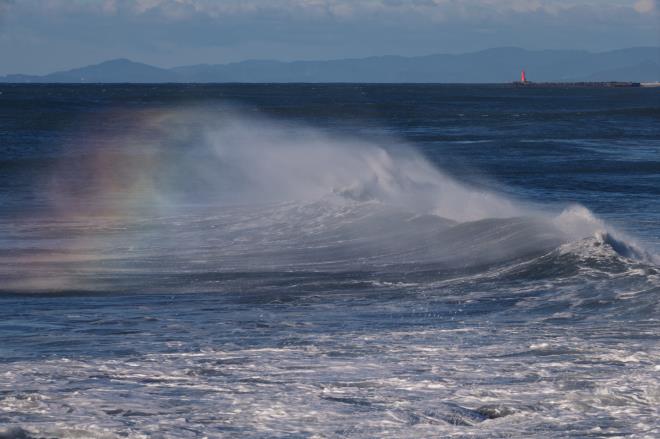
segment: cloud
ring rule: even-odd
[[[576,8],[587,8],[595,10],[625,8],[643,13],[655,10],[656,0],[640,0],[631,6],[631,0],[455,0],[254,0],[103,0],[93,1],[71,0],[21,0],[21,4],[37,12],[45,10],[51,12],[80,12],[104,15],[125,15],[158,17],[171,20],[184,20],[198,16],[205,16],[212,19],[219,19],[240,15],[257,15],[269,17],[306,18],[330,18],[343,19],[391,16],[414,16],[430,18],[445,18],[454,16],[468,19],[526,13],[539,13],[556,14]],[[8,0],[0,0],[1,5]]]
[[[201,13],[214,18],[240,14],[285,14],[290,17],[310,17],[360,18],[387,15],[412,15],[428,17],[443,17],[458,16],[462,18],[478,18],[486,16],[541,12],[551,14],[583,7],[598,10],[630,7],[630,0],[438,0],[258,0],[119,0],[123,8],[137,14],[152,13],[159,13],[172,18],[184,18]],[[636,10],[647,11],[654,8],[655,0],[641,0],[634,6]]]
[[[634,8],[638,13],[642,14],[649,13],[655,11],[656,7],[656,1],[654,0],[639,0],[634,4]]]
[[[4,27],[3,25],[6,17],[10,8],[14,2],[14,0],[0,0],[0,34],[4,31]]]
[[[240,61],[247,59],[279,59],[284,60],[359,57],[389,54],[414,55],[447,52],[463,52],[498,46],[516,46],[528,48],[566,48],[600,50],[657,43],[658,28],[656,15],[658,0],[212,0],[0,0],[0,52],[4,56],[0,73],[43,73],[101,61],[112,58],[126,57],[162,66]]]
[[[4,15],[8,9],[14,2],[14,0],[0,0],[0,17]]]

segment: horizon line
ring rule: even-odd
[[[0,78],[16,76],[42,77],[60,73],[64,73],[73,70],[91,67],[113,62],[124,61],[169,71],[187,67],[204,66],[227,66],[252,62],[267,62],[285,64],[343,61],[363,60],[385,58],[395,58],[408,59],[438,56],[457,56],[477,54],[495,50],[512,49],[527,52],[581,52],[593,54],[599,54],[638,49],[660,49],[660,45],[650,45],[648,46],[633,46],[602,50],[576,49],[554,49],[550,48],[540,49],[530,49],[517,46],[497,46],[483,49],[461,52],[437,52],[420,55],[409,55],[389,54],[339,58],[313,59],[294,59],[288,60],[268,58],[249,58],[238,61],[231,61],[214,63],[210,62],[202,62],[190,64],[183,64],[167,67],[121,56],[66,68],[62,68],[46,73],[39,74],[21,73],[10,73],[0,74]]]

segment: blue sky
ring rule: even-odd
[[[411,56],[435,53],[457,53],[501,46],[515,46],[532,49],[557,48],[604,50],[635,46],[660,46],[660,0],[250,0],[0,0],[0,73],[45,73],[122,57],[166,67],[199,63],[221,63],[251,59],[326,59],[394,54]]]

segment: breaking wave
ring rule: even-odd
[[[584,261],[617,258],[655,266],[657,258],[607,226],[584,207],[575,205],[558,212],[513,200],[495,192],[458,181],[436,167],[413,148],[401,143],[335,136],[322,131],[223,110],[191,109],[175,111],[146,111],[129,114],[124,132],[100,136],[92,130],[84,131],[68,158],[59,162],[47,183],[48,214],[27,217],[20,227],[4,227],[5,250],[1,252],[3,291],[225,291],[266,288],[339,288],[351,284],[398,282],[404,279],[429,284],[470,274],[485,277],[545,258],[569,252]],[[273,284],[274,272],[283,280]]]

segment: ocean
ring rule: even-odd
[[[518,88],[511,86],[310,84],[206,85],[0,85],[0,439],[43,438],[660,438],[660,89]]]

